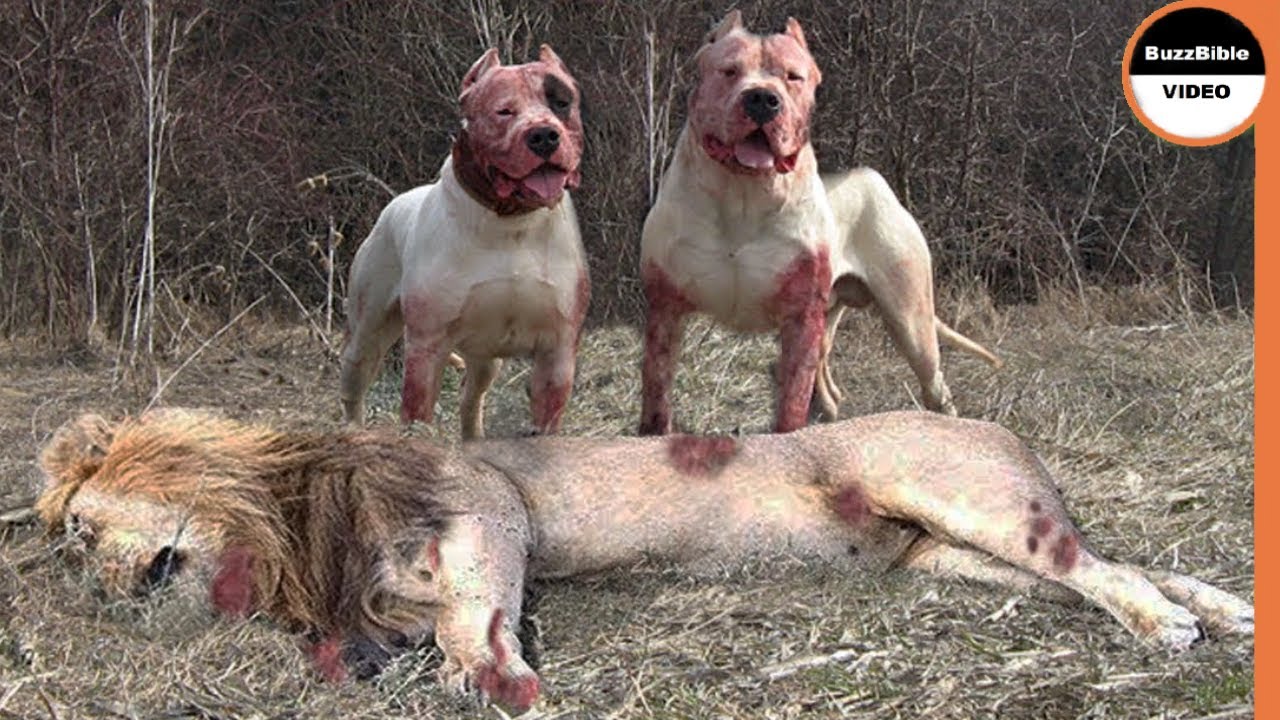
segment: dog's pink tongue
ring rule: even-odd
[[[758,137],[749,137],[734,145],[734,156],[738,163],[746,167],[754,169],[767,169],[774,166],[774,156],[766,140]]]
[[[564,189],[568,173],[563,170],[547,167],[543,167],[521,180],[522,186],[542,200],[550,200],[556,198]]]

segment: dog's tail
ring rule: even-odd
[[[951,345],[983,359],[996,368],[1002,367],[1003,361],[993,353],[975,341],[956,331],[935,316],[935,324],[939,338]]]

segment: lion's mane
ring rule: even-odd
[[[221,546],[251,557],[254,607],[295,630],[385,642],[421,624],[431,608],[391,592],[381,580],[389,562],[406,561],[429,537],[440,532],[450,513],[438,502],[446,453],[428,442],[364,433],[292,433],[234,421],[198,412],[163,410],[113,423],[89,414],[61,428],[40,456],[48,483],[36,509],[51,530],[63,527],[71,498],[84,489],[181,505],[213,529]]]

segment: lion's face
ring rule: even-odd
[[[67,538],[66,550],[88,567],[108,594],[119,597],[143,597],[174,584],[185,592],[202,592],[212,577],[216,543],[212,542],[214,535],[183,509],[159,504],[147,498],[123,496],[100,490],[90,480],[67,502],[63,525]]]
[[[62,427],[42,452],[41,463],[46,475],[46,487],[36,506],[51,533],[64,535],[61,546],[68,557],[88,569],[108,595],[119,598],[140,598],[163,588],[206,596],[221,546],[222,531],[201,516],[200,480],[189,483],[196,496],[184,495],[181,503],[167,502],[164,484],[138,482],[131,465],[115,462],[115,455],[133,449],[145,454],[148,448],[120,448],[131,439],[117,436],[118,427],[95,415],[86,415]]]

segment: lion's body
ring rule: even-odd
[[[46,522],[87,536],[104,583],[121,591],[156,581],[158,562],[182,561],[182,579],[208,589],[215,607],[234,614],[254,609],[334,643],[387,645],[432,633],[445,653],[444,679],[454,687],[470,688],[520,710],[538,695],[537,677],[522,660],[516,633],[526,578],[562,578],[657,559],[698,571],[780,558],[820,561],[848,571],[883,570],[896,565],[1079,594],[1105,608],[1137,635],[1182,648],[1200,637],[1199,621],[1215,632],[1252,632],[1252,607],[1244,601],[1191,578],[1107,562],[1085,546],[1041,463],[1016,437],[995,425],[925,413],[890,413],[778,435],[745,437],[547,438],[470,443],[453,450],[391,433],[286,433],[168,410],[114,426],[88,415],[60,430],[41,458],[50,484],[38,507]]]

